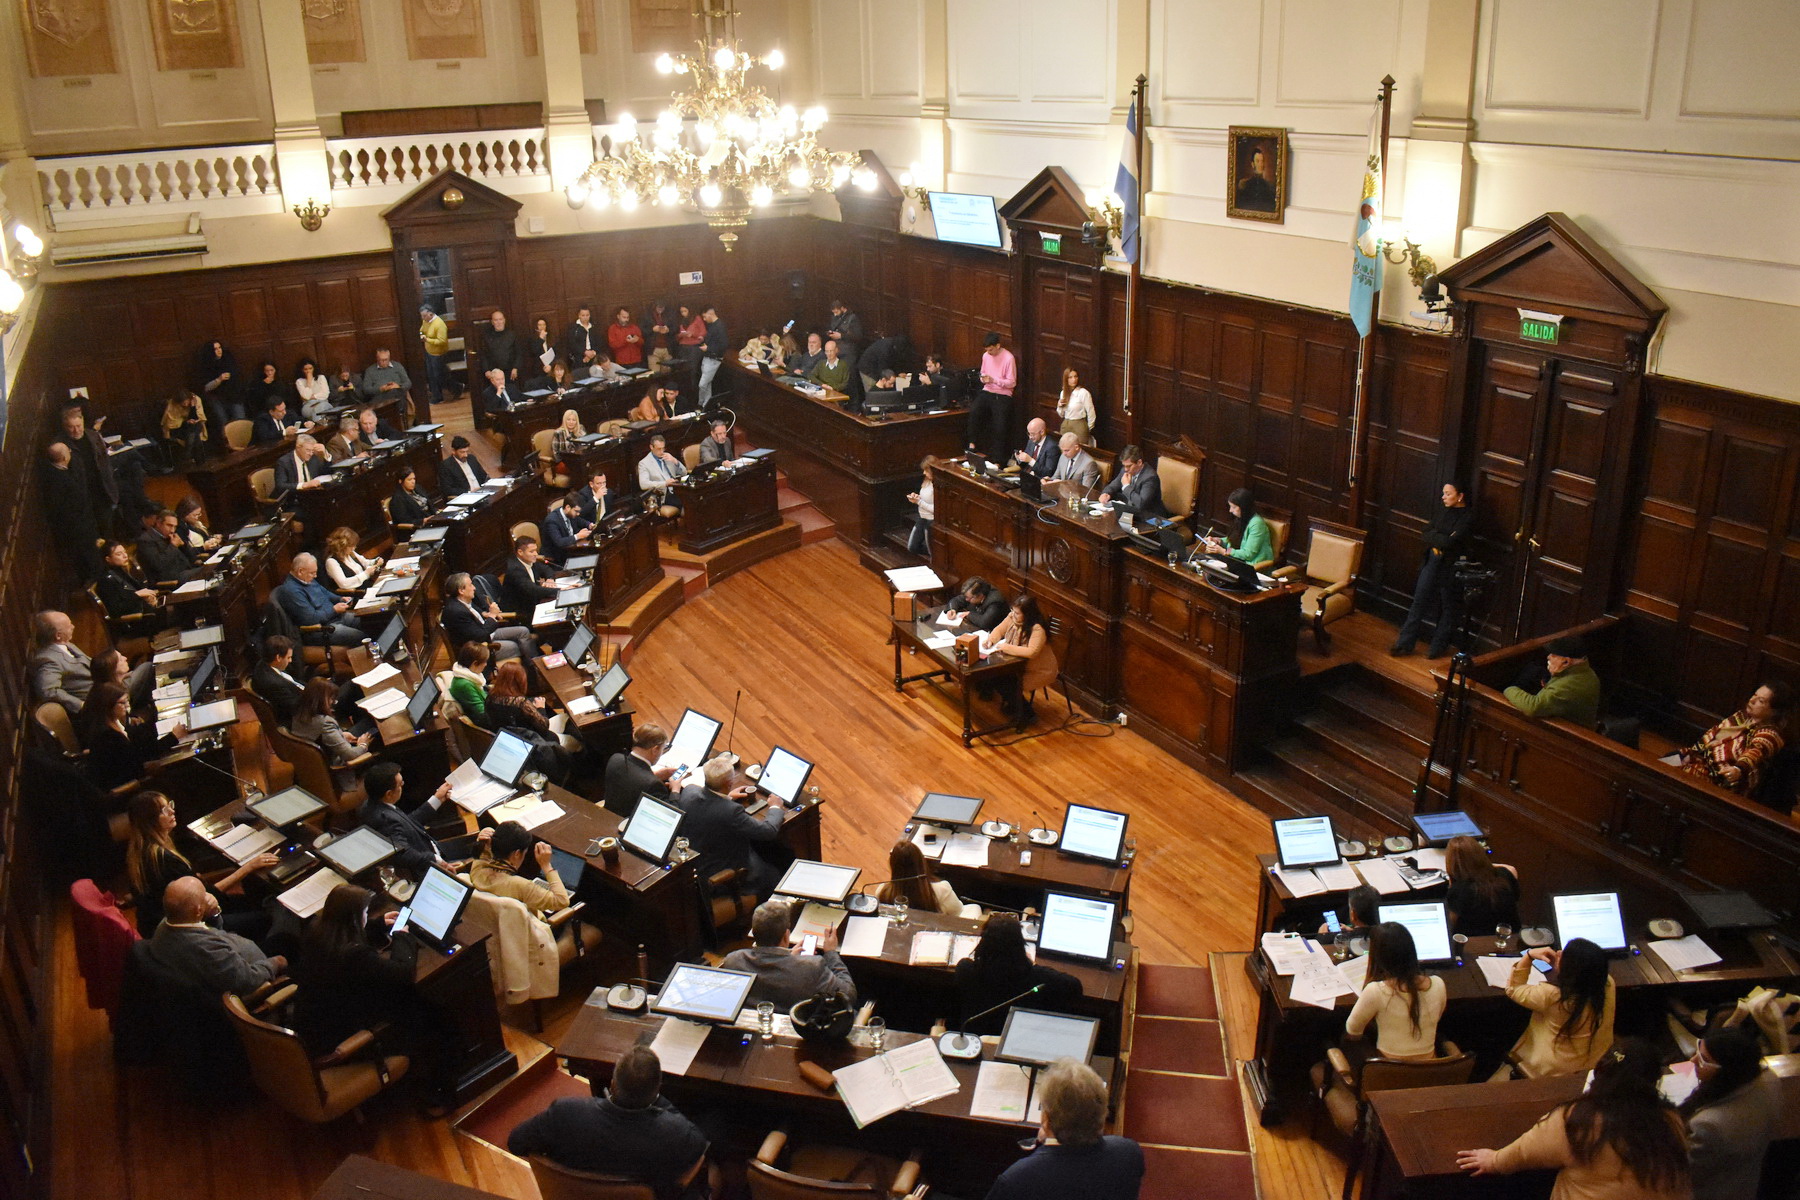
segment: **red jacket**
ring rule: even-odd
[[[110,1018],[117,1013],[127,958],[132,944],[140,939],[137,931],[121,912],[111,894],[100,890],[91,879],[80,879],[71,884],[72,926],[79,969],[85,983],[88,1008],[105,1010]]]
[[[620,325],[615,321],[607,327],[607,339],[614,362],[621,366],[639,366],[644,360],[644,344],[641,328],[636,324]]]

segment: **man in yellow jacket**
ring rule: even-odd
[[[420,304],[421,323],[419,333],[423,343],[427,369],[427,389],[430,402],[443,400],[449,385],[447,358],[449,347],[449,338],[446,323],[428,304]]]

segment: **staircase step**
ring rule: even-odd
[[[680,581],[684,598],[690,598],[706,590],[709,585],[708,574],[704,567],[691,562],[675,561],[665,558],[661,564],[666,574]]]
[[[785,514],[793,509],[811,505],[810,499],[790,486],[780,485],[778,489],[778,508]]]
[[[1385,786],[1368,777],[1346,770],[1342,760],[1300,736],[1289,736],[1276,739],[1265,746],[1266,751],[1294,783],[1345,817],[1348,825],[1365,833],[1379,831],[1384,835],[1404,831],[1410,827],[1411,800],[1409,792]]]
[[[1346,721],[1403,747],[1421,759],[1429,745],[1435,714],[1433,710],[1421,708],[1398,695],[1393,687],[1380,680],[1371,681],[1366,675],[1359,674],[1322,689],[1319,695],[1321,710],[1341,721]]]
[[[1409,795],[1417,777],[1418,766],[1424,754],[1424,746],[1413,754],[1387,730],[1375,731],[1326,711],[1316,710],[1300,714],[1294,721],[1302,738],[1374,785],[1398,794]]]
[[[810,504],[806,504],[795,508],[782,510],[784,518],[798,525],[801,530],[801,545],[832,539],[837,533],[835,523],[828,517]]]

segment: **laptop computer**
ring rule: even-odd
[[[1110,959],[1112,942],[1117,922],[1118,902],[1104,898],[1046,891],[1037,943],[1040,954],[1051,954],[1087,962],[1103,963]]]
[[[683,815],[682,810],[656,797],[646,794],[641,796],[632,816],[621,830],[620,837],[623,845],[643,859],[661,865],[667,865],[670,860],[670,851],[677,834]]]
[[[1291,871],[1341,863],[1341,851],[1329,816],[1317,815],[1305,817],[1273,819],[1272,823],[1280,866]]]
[[[1255,591],[1261,588],[1254,565],[1227,555],[1216,555],[1201,559],[1203,577],[1214,586],[1226,591]]]
[[[449,871],[435,865],[425,871],[408,902],[396,918],[394,926],[396,930],[404,929],[432,947],[447,953],[455,946],[454,931],[467,905],[473,889]]]
[[[737,1020],[756,978],[754,974],[678,962],[671,970],[660,992],[651,1005],[651,1012],[704,1023],[731,1024]]]
[[[1585,938],[1610,954],[1623,953],[1629,948],[1629,943],[1623,921],[1618,892],[1595,892],[1589,893],[1556,895],[1551,898],[1558,947],[1565,947],[1572,938]]]
[[[1419,961],[1443,963],[1453,961],[1454,957],[1445,905],[1441,902],[1382,904],[1377,907],[1380,922],[1394,922],[1406,927],[1412,936]]]
[[[1067,810],[1059,841],[1059,848],[1066,854],[1117,865],[1123,860],[1123,846],[1130,817],[1126,814],[1071,803]]]

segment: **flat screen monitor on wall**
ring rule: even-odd
[[[938,240],[980,247],[998,249],[1002,246],[1001,233],[994,198],[988,195],[930,192],[929,201]]]

